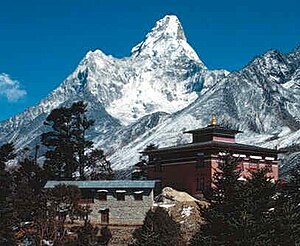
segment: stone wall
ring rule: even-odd
[[[92,211],[89,217],[92,223],[97,224],[101,224],[101,210],[109,209],[109,224],[114,225],[139,225],[143,224],[143,221],[148,210],[152,207],[153,203],[153,189],[126,189],[124,201],[117,200],[116,194],[117,196],[116,190],[108,190],[107,195],[107,201],[103,201],[99,200],[97,193],[95,193],[94,203],[90,204]],[[143,199],[141,201],[134,199],[134,191],[143,191],[142,195]]]

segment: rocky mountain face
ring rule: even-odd
[[[189,137],[182,134],[184,130],[207,126],[212,113],[216,114],[221,123],[245,131],[237,137],[239,141],[269,147],[284,147],[300,144],[300,47],[288,54],[283,54],[275,50],[271,50],[253,60],[241,70],[230,73],[224,70],[209,70],[188,43],[181,25],[176,16],[164,16],[146,36],[144,40],[133,48],[130,57],[119,59],[106,55],[99,50],[88,52],[73,73],[45,99],[36,105],[0,124],[0,142],[14,141],[18,150],[37,143],[41,133],[47,130],[43,123],[50,111],[56,107],[68,105],[77,100],[88,101],[88,115],[96,121],[94,127],[88,132],[88,137],[94,141],[96,146],[104,148],[109,153],[113,166],[117,169],[127,168],[135,164],[139,157],[138,152],[152,142],[161,146],[174,145],[190,141]]]

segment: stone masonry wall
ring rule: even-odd
[[[125,201],[117,200],[116,194],[116,190],[108,190],[107,195],[107,201],[100,201],[98,197],[97,193],[95,193],[94,203],[90,204],[92,211],[89,217],[92,223],[101,224],[101,210],[109,209],[109,224],[122,225],[139,225],[143,224],[143,221],[148,210],[152,207],[153,203],[153,190],[149,189],[139,189],[131,190],[127,189],[125,195]],[[143,190],[142,197],[144,198],[140,201],[134,199],[134,191],[140,191]]]

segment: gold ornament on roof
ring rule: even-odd
[[[217,119],[215,114],[212,114],[211,123],[212,126],[216,126],[217,124]]]

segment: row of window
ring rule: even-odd
[[[258,164],[251,163],[249,164],[250,163],[245,164],[247,163],[237,164],[237,169],[241,171],[254,171],[258,169],[264,167],[262,166]],[[267,164],[263,166],[270,172],[272,172],[272,165],[268,164]]]
[[[94,200],[95,197],[101,201],[107,201],[107,192],[99,192],[96,197],[94,194],[90,193],[91,194],[82,194],[82,201],[86,201],[89,200],[91,204],[92,202],[93,204]],[[115,196],[118,201],[125,201],[125,193],[116,193]],[[142,201],[143,199],[143,194],[141,193],[137,193],[133,195],[135,201]]]
[[[108,193],[102,192],[100,193],[99,194],[98,199],[101,201],[107,201],[107,194]],[[119,201],[125,201],[125,193],[116,193],[116,199]],[[143,193],[133,194],[134,200],[138,201],[142,201],[143,200],[143,196],[142,194]]]

